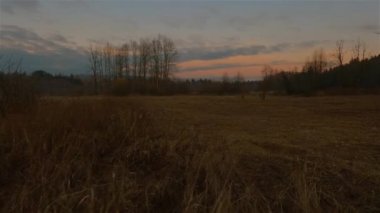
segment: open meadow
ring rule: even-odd
[[[138,1],[108,0],[99,1],[81,0],[0,0],[0,212],[51,213],[81,212],[96,213],[287,213],[333,213],[380,212],[380,0],[366,1],[323,0],[227,1],[144,0]]]
[[[11,113],[0,121],[0,211],[5,212],[202,212],[378,212],[380,208],[380,96],[280,97],[269,96],[264,102],[255,96],[247,96],[243,99],[239,96],[176,96],[156,97],[132,96],[128,97],[81,97],[75,98],[49,97],[40,99],[36,105],[24,112]]]

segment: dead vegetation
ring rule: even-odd
[[[380,211],[380,187],[379,174],[376,166],[367,173],[361,172],[360,167],[346,164],[332,156],[326,157],[310,154],[302,147],[286,146],[282,144],[259,142],[252,142],[256,151],[252,153],[252,148],[222,135],[210,137],[187,123],[180,123],[158,107],[149,107],[141,101],[119,98],[49,98],[41,100],[36,111],[22,114],[11,114],[5,119],[0,120],[0,201],[1,211],[12,212],[206,212],[372,212]],[[162,100],[157,98],[149,103],[151,106],[154,101]],[[260,153],[259,149],[271,151]],[[259,103],[268,105],[271,101]],[[168,108],[170,103],[164,102]],[[264,106],[270,110],[272,106]]]
[[[17,62],[13,61],[12,59],[4,60],[0,54],[0,118],[5,117],[9,113],[20,112],[24,112],[29,111],[33,109],[36,103],[36,95],[33,84],[30,78],[27,77],[25,73],[22,73],[21,66],[21,61]]]

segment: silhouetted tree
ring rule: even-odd
[[[174,72],[176,67],[176,63],[175,65],[177,54],[178,54],[174,41],[169,38],[165,37],[166,36],[161,36],[162,44],[163,57],[163,61],[162,78],[166,80],[169,78],[170,74]]]
[[[344,61],[344,40],[338,40],[336,43],[336,51],[335,56],[338,62],[338,65],[341,66],[343,65]]]
[[[272,77],[275,75],[275,71],[271,66],[267,65],[265,65],[262,71],[263,80],[262,81],[260,87],[261,92],[260,96],[262,100],[265,100],[267,95],[268,90],[270,89]]]
[[[343,64],[343,60],[339,60],[340,56],[336,59],[342,63],[335,67],[329,67],[327,58],[322,50],[316,50],[310,60],[307,60],[301,72],[295,71],[286,71],[267,75],[268,71],[263,72],[264,77],[260,87],[261,91],[267,91],[264,89],[268,88],[273,91],[284,92],[287,94],[296,94],[309,95],[316,94],[317,91],[323,91],[327,92],[334,91],[350,91],[349,94],[355,92],[364,91],[372,93],[376,93],[376,91],[380,91],[380,55],[366,59],[366,49],[365,44],[359,40],[355,44],[353,50],[353,58],[349,63]],[[337,57],[341,51],[343,54],[343,47],[341,42],[337,42]],[[266,83],[270,79],[270,84]]]
[[[241,94],[240,95],[243,100],[245,96],[244,80],[244,76],[239,72],[238,71],[235,77],[235,83],[234,81],[235,91],[237,94]]]
[[[93,82],[94,86],[94,90],[95,94],[98,94],[99,90],[98,86],[99,82],[100,73],[102,68],[101,65],[101,60],[102,60],[101,56],[101,52],[100,52],[96,49],[94,47],[90,47],[89,50],[89,63],[90,69],[92,73]]]
[[[131,51],[132,57],[132,66],[133,78],[136,79],[137,79],[139,66],[139,46],[137,42],[135,41],[131,41],[130,44]]]
[[[152,79],[155,84],[157,90],[159,87],[159,82],[161,77],[162,77],[161,73],[163,72],[163,65],[162,67],[163,61],[163,56],[162,52],[163,48],[160,38],[160,37],[153,39],[152,38],[151,49],[152,58],[151,77]]]
[[[360,57],[362,54],[363,58],[361,59],[364,59],[366,50],[365,45],[360,39],[360,38],[356,40],[352,49],[352,59],[353,61],[357,60],[355,61],[360,61]]]
[[[140,64],[139,77],[145,81],[147,76],[149,62],[151,58],[151,48],[150,41],[147,39],[140,39],[139,51],[140,55]]]
[[[111,84],[118,84],[118,91],[122,88],[126,88],[134,90],[144,93],[148,91],[154,92],[159,92],[161,82],[165,82],[167,85],[165,90],[168,91],[168,86],[172,85],[169,81],[168,83],[170,75],[175,71],[177,50],[173,41],[167,37],[160,35],[152,39],[143,38],[138,41],[132,41],[128,44],[125,44],[119,47],[115,47],[108,43],[100,50],[91,47],[89,53],[90,70],[91,70],[94,80],[94,86],[96,91],[102,90],[98,85],[104,85],[108,90],[111,86]],[[124,78],[124,76],[129,80],[121,81],[119,79]],[[131,86],[125,86],[121,84],[131,83]]]
[[[4,57],[0,57],[0,117],[5,117],[9,111],[23,111],[30,108],[35,104],[36,100],[36,96],[33,83],[30,78],[26,74],[22,72],[21,63],[22,65],[22,60],[15,61],[11,58],[7,59]]]
[[[123,63],[122,62],[123,66],[123,70],[125,74],[125,77],[128,78],[130,77],[130,63],[129,52],[130,50],[129,45],[128,43],[124,43],[126,44],[122,45],[121,50],[122,59]]]

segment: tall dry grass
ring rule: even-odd
[[[98,212],[133,211],[173,211],[201,209],[209,209],[220,197],[219,192],[227,189],[228,182],[223,180],[225,169],[230,163],[225,163],[220,159],[213,157],[213,153],[198,141],[196,134],[181,132],[177,135],[169,135],[162,131],[165,126],[156,127],[156,123],[151,114],[135,106],[121,107],[111,101],[80,101],[61,100],[53,102],[43,100],[35,114],[13,115],[1,122],[1,195],[2,211],[18,212],[83,211]],[[205,169],[216,169],[216,171],[210,170],[209,176],[218,182],[206,184],[207,189],[198,189],[201,174],[205,176]]]
[[[287,159],[264,155],[253,156],[243,152],[234,150],[232,144],[218,137],[213,140],[204,138],[195,131],[187,127],[179,128],[177,124],[163,123],[160,119],[160,112],[146,110],[144,107],[118,99],[67,99],[55,99],[41,100],[36,110],[27,114],[13,114],[0,121],[0,207],[2,212],[240,212],[286,212],[371,211],[378,210],[379,199],[366,185],[360,184],[352,186],[349,177],[342,178],[326,166],[299,159]],[[347,175],[356,176],[351,171],[347,171]],[[366,179],[365,184],[373,183]],[[372,188],[376,193],[379,188]]]
[[[0,117],[5,117],[8,113],[21,112],[25,112],[33,110],[37,100],[37,96],[34,90],[33,82],[31,80],[26,74],[20,73],[16,71],[15,72],[3,73],[0,67]]]

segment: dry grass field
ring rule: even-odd
[[[311,98],[291,97],[270,97],[264,102],[253,96],[246,97],[186,96],[168,97],[137,97],[115,98],[86,97],[78,98],[45,98],[40,100],[36,106],[24,113],[12,113],[0,120],[0,211],[5,212],[379,212],[380,206],[380,96],[315,97]]]

